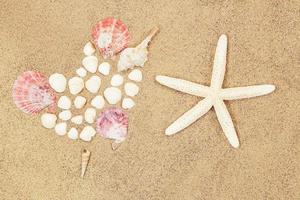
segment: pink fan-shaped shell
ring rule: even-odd
[[[128,47],[128,42],[129,44],[130,37],[127,26],[120,20],[118,19],[110,18],[106,18],[95,25],[92,29],[92,34],[93,42],[105,59],[113,56],[121,51],[125,48]]]
[[[31,71],[27,71],[20,75],[14,83],[13,90],[13,100],[18,108],[24,112],[28,114],[34,115],[39,113],[45,108],[49,106],[49,112],[55,112],[56,108],[56,95],[54,91],[50,86],[46,77],[42,74],[38,72]]]
[[[124,140],[125,140],[126,136],[127,136],[128,122],[128,115],[122,110],[118,108],[108,108],[100,114],[99,118],[97,120],[96,125],[96,129],[97,131],[102,137],[115,140],[120,142]]]

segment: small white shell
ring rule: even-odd
[[[87,75],[87,71],[82,67],[81,67],[77,69],[76,72],[78,75],[78,76],[83,77],[85,77]]]
[[[74,128],[71,128],[67,134],[70,139],[74,140],[78,139],[78,133],[77,129],[73,127]]]
[[[58,116],[59,118],[60,119],[64,121],[66,121],[70,119],[71,119],[72,115],[71,111],[69,110],[65,110],[61,112],[60,112]]]
[[[122,85],[124,80],[124,79],[120,74],[116,74],[112,76],[111,81],[111,85],[116,87]]]
[[[56,134],[60,136],[62,136],[66,134],[67,130],[67,124],[64,122],[56,124],[55,129]]]
[[[96,133],[96,130],[91,126],[88,126],[84,127],[80,134],[79,138],[80,136],[80,140],[81,139],[84,141],[91,141],[92,137],[94,137]]]
[[[110,70],[111,66],[108,62],[104,62],[100,64],[98,68],[98,70],[101,74],[105,75],[109,75]]]
[[[50,85],[55,91],[60,93],[65,91],[66,87],[67,81],[64,75],[57,73],[52,74],[49,78],[49,83]]]
[[[88,91],[92,93],[97,93],[100,88],[101,84],[101,78],[98,76],[95,75],[91,77],[85,82],[85,86]]]
[[[140,82],[141,82],[143,77],[142,78],[142,73],[139,69],[135,69],[133,70],[129,73],[128,78],[133,81]]]
[[[126,83],[124,87],[125,92],[127,95],[132,97],[138,94],[139,90],[139,88],[136,84],[129,82],[130,83]]]
[[[79,109],[83,108],[86,103],[86,101],[87,101],[85,97],[80,96],[76,96],[76,99],[75,97],[74,102],[75,108]]]
[[[57,104],[58,107],[62,109],[65,109],[66,110],[71,108],[71,103],[72,105],[70,98],[66,96],[61,96],[58,101]]]
[[[130,109],[135,106],[135,102],[130,98],[124,98],[122,102],[122,108],[126,109]]]
[[[121,90],[115,87],[109,87],[105,89],[104,94],[105,99],[109,102],[108,103],[113,105],[117,103],[121,100],[122,95]]]
[[[94,123],[94,122],[96,118],[96,110],[93,108],[87,108],[84,115],[85,121],[91,124]]]
[[[68,81],[69,89],[71,94],[75,95],[81,92],[84,87],[84,82],[82,78],[78,77],[74,77],[72,78]]]
[[[91,100],[91,105],[96,108],[98,109],[102,109],[103,108],[105,104],[105,101],[103,97],[104,96],[98,95]]]
[[[82,61],[82,64],[88,72],[95,73],[97,70],[98,65],[98,61],[97,57],[93,56],[89,56],[85,57]]]
[[[54,128],[56,123],[57,117],[56,115],[48,113],[44,113],[41,117],[41,122],[43,127],[44,126],[46,128],[50,129]]]
[[[95,49],[92,43],[90,42],[86,43],[86,44],[83,49],[84,54],[87,56],[89,56],[95,53]]]
[[[78,115],[76,116],[75,116],[71,118],[71,122],[78,125],[82,124],[83,120],[83,116],[79,115]]]

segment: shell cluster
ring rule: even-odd
[[[49,129],[54,129],[55,133],[60,136],[66,135],[70,139],[75,140],[80,139],[87,142],[91,141],[97,132],[102,137],[114,140],[112,146],[114,150],[117,146],[126,139],[128,124],[128,115],[124,110],[132,109],[135,105],[134,97],[139,93],[140,89],[138,85],[142,80],[143,76],[140,69],[131,69],[135,66],[143,66],[147,58],[147,48],[148,44],[155,33],[152,31],[150,35],[139,45],[135,48],[127,48],[130,38],[127,27],[119,20],[111,18],[106,18],[94,26],[92,32],[92,42],[88,42],[84,45],[83,50],[84,56],[80,66],[75,71],[74,76],[69,78],[59,73],[53,73],[47,80],[46,76],[38,72],[29,71],[19,76],[14,85],[13,98],[16,104],[22,111],[32,114],[39,114],[44,108],[49,107],[49,112],[42,113],[41,118],[42,126]],[[104,59],[110,58],[114,58],[117,53],[121,52],[120,59],[115,71],[110,62],[100,62],[96,55],[97,48]],[[124,56],[126,57],[131,56],[136,59],[127,59],[127,64],[130,60],[135,61],[128,66],[122,66]],[[137,50],[134,55],[122,53],[131,49]],[[144,61],[137,63],[137,60],[142,61],[138,57],[140,51]],[[128,73],[123,71],[130,69]]]

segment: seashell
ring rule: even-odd
[[[135,102],[130,98],[124,98],[122,102],[122,108],[126,109],[130,109],[135,106]]]
[[[42,126],[44,126],[46,128],[50,129],[54,128],[56,124],[57,116],[53,114],[48,113],[44,113],[43,115],[42,113],[41,120]]]
[[[72,116],[72,114],[70,110],[67,110],[60,112],[58,116],[59,118],[60,119],[64,121],[70,120]]]
[[[87,74],[87,70],[86,72],[85,68],[81,67],[76,70],[77,75],[81,77],[85,77]]]
[[[92,34],[93,42],[100,52],[105,59],[112,57],[116,54],[121,51],[128,46],[128,45],[130,38],[127,27],[126,26],[123,22],[117,19],[111,18],[106,18],[95,25],[92,30]]]
[[[101,113],[96,122],[96,127],[97,133],[98,133],[103,137],[105,138],[114,140],[114,142],[112,146],[114,150],[119,146],[116,144],[119,144],[125,140],[127,135],[128,123],[128,115],[120,109],[118,108],[109,108],[107,109]]]
[[[121,95],[121,90],[115,87],[109,87],[104,90],[104,95],[105,99],[109,102],[108,103],[113,105],[117,103],[121,100],[122,94]]]
[[[104,99],[101,95],[98,95],[91,100],[91,105],[96,108],[98,109],[102,109],[103,108],[105,104],[105,100]]]
[[[100,88],[101,84],[101,78],[98,76],[95,75],[91,77],[86,81],[85,86],[88,91],[92,93],[97,93]]]
[[[70,98],[66,96],[61,96],[59,99],[57,104],[59,108],[64,109],[66,110],[71,108],[71,103],[72,105]]]
[[[96,116],[96,110],[93,108],[87,108],[84,115],[85,121],[91,124],[94,123]]]
[[[39,113],[44,109],[49,106],[49,112],[54,113],[56,110],[56,95],[54,91],[51,87],[46,77],[42,74],[38,72],[30,71],[26,71],[16,79],[13,86],[13,90],[12,94],[13,100],[17,107],[22,111],[28,114],[35,115]]]
[[[85,69],[91,73],[95,73],[97,70],[98,65],[98,61],[97,57],[93,56],[87,56],[82,60],[82,64],[85,68]]]
[[[85,126],[81,132],[79,137],[80,137],[81,140],[89,142],[87,141],[92,141],[90,140],[94,137],[96,133],[95,129],[91,126]]]
[[[98,71],[102,74],[106,76],[109,75],[110,70],[111,66],[108,62],[104,62],[100,64],[98,68]]]
[[[81,178],[83,178],[85,174],[89,161],[91,154],[91,152],[89,150],[85,149],[84,148],[82,152],[82,156],[81,160],[82,158],[81,165]]]
[[[75,108],[79,109],[84,108],[82,107],[86,104],[86,100],[87,101],[85,97],[80,96],[76,96],[76,97],[74,101]]]
[[[122,85],[124,80],[124,79],[121,75],[117,74],[116,74],[112,76],[111,83],[112,86],[117,86],[115,87]]]
[[[84,82],[82,78],[78,77],[74,77],[72,78],[68,81],[69,89],[71,94],[75,95],[81,92],[84,87]]]
[[[70,139],[74,140],[78,139],[78,133],[77,129],[73,127],[74,128],[71,128],[67,134]]]
[[[147,48],[154,35],[159,31],[158,27],[156,27],[152,29],[150,33],[139,45],[134,48],[127,48],[122,51],[120,55],[120,58],[117,65],[118,71],[123,71],[131,68],[131,69],[135,66],[143,67],[145,63],[147,60],[148,51]]]
[[[55,91],[60,93],[65,91],[66,87],[67,81],[64,75],[57,73],[52,74],[49,78],[49,83],[50,85]]]
[[[139,69],[135,69],[131,71],[128,76],[129,79],[136,82],[141,82],[143,77],[142,78],[142,73]]]
[[[86,43],[86,44],[83,49],[84,54],[87,56],[93,55],[95,53],[95,49],[93,44],[90,42]]]
[[[71,118],[71,122],[78,125],[82,124],[83,120],[83,116],[79,115],[78,115],[76,116],[75,116]]]
[[[62,136],[66,134],[67,130],[67,124],[64,122],[60,123],[59,123],[55,125],[55,131],[57,135]]]
[[[129,82],[130,83],[126,83],[124,87],[125,92],[127,95],[132,97],[138,94],[139,90],[139,88],[136,84]]]

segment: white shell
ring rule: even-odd
[[[120,74],[116,74],[112,76],[111,81],[111,85],[116,87],[122,85],[124,80],[124,79]]]
[[[117,65],[118,71],[123,71],[128,69],[132,69],[134,66],[138,66],[143,67],[145,63],[147,60],[147,56],[148,52],[146,48],[141,48],[135,47],[137,48],[127,48],[122,51],[120,55],[119,61]]]
[[[79,137],[84,141],[91,141],[92,137],[94,137],[96,133],[96,130],[91,126],[85,126],[81,132]]]
[[[83,116],[82,115],[78,115],[76,116],[75,116],[71,118],[71,122],[78,125],[82,124],[83,120]]]
[[[102,109],[103,108],[105,104],[105,101],[103,97],[104,96],[98,95],[91,100],[91,105],[96,108],[98,109]]]
[[[124,87],[125,92],[127,95],[132,97],[138,94],[139,90],[139,88],[136,84],[129,82],[130,83],[126,83]]]
[[[101,74],[105,75],[109,75],[110,70],[111,66],[108,62],[104,62],[100,64],[98,68],[98,70]]]
[[[86,101],[87,101],[85,97],[80,96],[76,96],[76,99],[75,97],[74,102],[75,108],[79,109],[83,108],[86,103]]]
[[[87,71],[82,67],[78,68],[76,71],[77,75],[79,75],[81,77],[85,77],[87,75]]]
[[[71,103],[72,105],[70,98],[66,96],[61,96],[58,101],[57,104],[58,107],[62,109],[65,109],[66,110],[71,108]]]
[[[58,116],[59,118],[60,119],[64,121],[66,121],[70,119],[71,119],[72,115],[71,111],[69,110],[65,110],[61,112],[60,112]]]
[[[95,75],[91,77],[85,82],[85,86],[88,91],[92,93],[97,93],[100,88],[101,84],[101,78],[98,76]]]
[[[49,83],[50,85],[55,91],[60,93],[65,91],[66,87],[67,81],[64,75],[57,73],[52,74],[49,78]]]
[[[122,102],[122,108],[126,109],[130,109],[135,106],[135,102],[130,98],[124,98]]]
[[[69,89],[71,94],[75,95],[81,92],[84,87],[84,82],[82,78],[78,77],[74,77],[72,78],[68,81]]]
[[[104,94],[105,99],[109,102],[108,103],[113,105],[117,103],[121,100],[122,95],[121,90],[115,87],[109,87],[105,89]]]
[[[55,129],[56,134],[62,136],[66,134],[67,130],[67,124],[64,122],[56,124]]]
[[[84,54],[87,56],[89,56],[95,53],[95,49],[92,43],[90,42],[86,43],[86,44],[83,49]]]
[[[87,108],[84,115],[85,121],[91,124],[94,123],[96,116],[96,110],[93,108]]]
[[[82,64],[88,72],[95,73],[97,70],[98,65],[98,61],[97,57],[93,56],[89,56],[85,57],[82,61]]]
[[[140,82],[141,82],[143,77],[142,78],[142,74],[141,70],[137,69],[132,70],[129,74],[128,77],[128,78],[133,81]]]
[[[44,126],[46,128],[50,129],[54,128],[56,123],[57,117],[56,115],[48,113],[44,113],[41,117],[41,122],[43,127]]]
[[[74,128],[71,128],[67,134],[70,139],[74,140],[78,139],[78,133],[77,129],[73,127]]]

